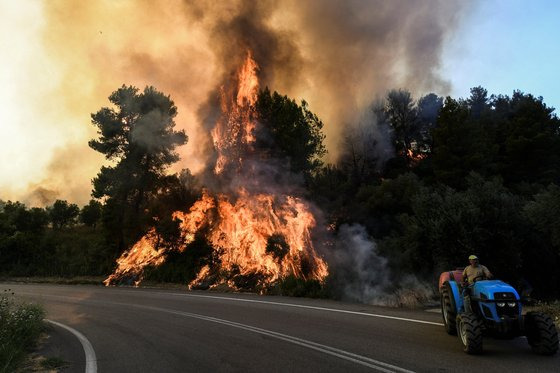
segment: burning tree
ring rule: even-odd
[[[307,108],[304,102],[302,107],[277,94],[271,95],[268,90],[262,91],[259,98],[258,66],[249,51],[245,60],[233,79],[220,87],[220,113],[211,132],[216,161],[205,176],[212,188],[206,188],[188,212],[176,211],[172,217],[179,222],[181,243],[176,249],[183,252],[201,231],[214,249],[212,263],[202,268],[190,284],[191,288],[204,283],[213,286],[224,283],[233,288],[262,287],[290,275],[305,279],[324,280],[328,273],[327,265],[315,250],[311,236],[316,221],[308,203],[294,192],[295,176],[289,171],[311,172],[315,166],[320,164],[317,158],[324,153],[321,130],[322,124]],[[113,284],[131,277],[137,285],[142,279],[144,268],[149,265],[156,266],[164,262],[170,248],[164,244],[155,229],[151,230],[117,260],[118,267],[104,284]],[[289,150],[293,144],[277,135],[278,132],[290,133],[299,151]],[[287,110],[279,120],[276,113],[262,108],[277,109],[283,101]],[[290,154],[298,154],[293,164],[288,158]]]

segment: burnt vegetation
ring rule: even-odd
[[[380,255],[386,257],[393,277],[411,273],[432,282],[440,271],[464,265],[467,255],[475,252],[497,277],[513,283],[530,284],[538,297],[560,297],[560,120],[542,98],[516,91],[512,96],[489,96],[483,87],[475,87],[467,99],[442,98],[432,93],[416,100],[405,90],[390,91],[383,101],[372,104],[367,121],[350,127],[340,142],[340,161],[335,164],[322,164],[321,159],[325,153],[321,121],[307,107],[275,92],[261,91],[256,107],[267,127],[266,136],[258,137],[259,152],[284,160],[291,172],[301,175],[301,193],[324,211],[326,223],[334,233],[344,224],[361,224],[375,241]],[[170,175],[166,168],[179,159],[174,149],[187,141],[186,134],[174,129],[176,109],[170,98],[150,87],[143,91],[123,86],[110,96],[114,108],[104,108],[91,116],[100,136],[89,145],[113,161],[111,167],[103,167],[93,182],[93,200],[81,208],[60,199],[46,208],[28,207],[18,202],[0,202],[0,274],[4,276],[61,276],[110,275],[116,259],[153,225],[166,245],[179,245],[178,223],[170,217],[176,209],[187,211],[200,195],[200,188],[195,177],[187,170]],[[146,269],[145,280],[186,283],[192,280],[201,267],[212,262],[212,249],[201,235],[182,251],[173,252],[161,266]],[[335,296],[328,278],[327,285],[288,276],[266,291],[278,294],[317,296]],[[268,239],[267,253],[279,262],[288,252],[286,240],[279,234]],[[237,277],[239,287],[249,289],[259,283],[259,278]]]

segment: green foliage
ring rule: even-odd
[[[495,108],[496,136],[494,141],[499,147],[498,172],[503,177],[506,184],[514,184],[523,182],[536,183],[543,185],[551,183],[560,184],[560,121],[553,113],[553,109],[548,107],[543,103],[542,98],[536,98],[531,95],[516,91],[511,98],[504,96],[495,97],[493,104]]]
[[[373,110],[379,125],[385,122],[389,125],[392,131],[392,138],[396,156],[387,163],[387,170],[388,174],[404,172],[418,165],[418,157],[423,157],[431,152],[433,146],[432,131],[436,126],[438,119],[438,113],[443,104],[443,98],[433,93],[427,94],[415,102],[410,92],[406,90],[389,90],[384,103],[374,106]]]
[[[514,186],[520,183],[539,183],[543,185],[560,182],[560,120],[553,114],[553,110],[545,105],[540,98],[536,98],[531,95],[516,91],[512,97],[504,96],[487,97],[487,91],[480,87],[471,89],[471,97],[465,101],[458,101],[448,97],[438,117],[438,125],[433,132],[434,142],[433,170],[438,181],[456,188],[462,188],[466,177],[472,170],[484,176],[499,175],[507,186]]]
[[[102,204],[98,201],[94,200],[90,200],[89,204],[83,207],[80,213],[80,221],[87,226],[95,228],[97,224],[100,220],[102,215]]]
[[[63,359],[59,357],[48,357],[41,361],[41,367],[42,367],[48,370],[53,370],[59,369],[64,367],[69,364]]]
[[[401,215],[400,219],[403,231],[383,241],[381,251],[387,254],[399,253],[399,261],[409,264],[408,269],[419,274],[433,268],[437,271],[463,266],[469,253],[477,253],[498,277],[518,280],[521,264],[521,255],[524,242],[524,229],[521,215],[522,201],[506,189],[499,180],[486,180],[476,174],[471,174],[467,180],[468,186],[465,191],[457,191],[448,187],[432,190],[425,188],[413,199],[412,214]]]
[[[104,166],[93,180],[93,198],[107,198],[106,213],[103,220],[105,225],[110,228],[112,239],[118,238],[119,250],[123,250],[144,232],[151,219],[148,207],[166,187],[168,177],[164,173],[168,166],[180,159],[174,148],[187,143],[187,137],[184,131],[175,131],[174,119],[177,114],[177,109],[172,100],[152,87],[146,87],[142,93],[135,87],[124,85],[108,97],[114,108],[105,107],[92,115],[92,124],[98,128],[99,138],[90,141],[89,146],[113,162],[115,166]]]
[[[387,95],[387,103],[385,109],[388,119],[394,131],[395,143],[395,149],[398,154],[408,159],[408,150],[412,150],[412,142],[415,136],[418,132],[418,124],[417,113],[411,93],[407,90],[390,90]]]
[[[0,295],[0,373],[17,371],[18,366],[32,347],[33,347],[43,329],[43,319],[45,315],[45,311],[39,305],[25,304],[17,304],[11,299],[13,295],[5,291],[4,294]]]
[[[27,209],[25,205],[18,202],[13,202],[9,201],[5,203],[3,201],[0,205],[0,231],[5,232],[26,231],[37,233],[39,233],[46,227],[49,222],[49,215],[43,208],[37,208]]]
[[[438,181],[456,188],[462,188],[466,177],[472,170],[484,175],[492,174],[493,163],[495,159],[496,147],[491,144],[480,122],[473,121],[470,114],[468,105],[464,102],[458,101],[448,97],[438,117],[438,127],[434,130],[433,171]]]
[[[281,279],[277,284],[275,284],[272,288],[268,289],[267,293],[273,295],[277,295],[297,297],[318,298],[325,298],[329,296],[327,289],[318,280],[305,280],[291,275]]]
[[[79,214],[80,210],[76,204],[70,204],[64,200],[56,200],[53,205],[47,208],[50,220],[54,228],[60,229],[66,226],[74,224]]]
[[[256,104],[259,121],[263,124],[256,129],[256,148],[276,159],[289,161],[291,171],[295,173],[302,173],[306,176],[310,175],[322,165],[321,159],[326,153],[326,149],[323,143],[325,137],[322,131],[323,123],[309,110],[306,102],[302,101],[301,106],[286,96],[282,96],[276,92],[272,93],[267,88],[259,93]]]
[[[526,216],[537,231],[544,236],[547,241],[549,241],[551,246],[557,250],[560,255],[560,187],[552,183],[546,190],[534,196],[534,200],[527,203],[524,210]]]
[[[92,275],[104,275],[110,273],[116,254],[112,245],[105,240],[105,232],[86,226],[71,226],[62,219],[53,224],[53,229],[47,228],[48,214],[44,209],[36,208],[27,209],[23,204],[9,202],[1,204],[0,213],[0,275],[9,276],[57,276],[62,277]],[[70,205],[62,203],[56,205],[65,207],[57,210],[64,212],[68,210]],[[75,216],[75,212],[78,208],[74,207],[70,216]],[[62,212],[60,216],[65,216]]]

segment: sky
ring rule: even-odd
[[[515,89],[538,96],[542,96],[545,103],[557,109],[556,114],[560,113],[560,1],[552,0],[525,1],[521,0],[488,0],[480,2],[466,18],[452,37],[444,51],[442,75],[452,83],[452,96],[463,97],[468,96],[470,88],[480,85],[487,89],[490,94],[504,94],[511,95]]]
[[[0,0],[0,103],[0,200],[20,200],[29,205],[45,205],[60,197],[82,205],[88,202],[92,179],[104,162],[103,157],[87,147],[87,141],[96,135],[89,115],[107,104],[107,96],[123,83],[141,87],[150,84],[171,95],[179,108],[178,127],[186,129],[190,142],[180,149],[181,164],[196,172],[204,160],[199,151],[204,135],[196,111],[205,101],[225,72],[224,56],[230,46],[220,30],[230,13],[266,18],[254,24],[273,35],[266,42],[275,48],[274,53],[260,53],[270,60],[271,67],[263,67],[268,77],[266,83],[296,99],[306,99],[325,124],[330,161],[336,158],[337,139],[344,126],[374,98],[393,88],[408,88],[417,96],[430,92],[466,98],[471,87],[482,85],[492,94],[511,94],[516,89],[539,96],[550,106],[560,108],[560,42],[560,1],[485,0],[481,1],[436,0],[363,2],[309,1],[302,5],[297,1],[259,2],[259,6],[239,6],[240,1],[219,3],[203,0],[187,4],[181,2],[109,1],[87,2],[23,0]]]

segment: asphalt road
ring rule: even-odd
[[[246,294],[222,294],[153,289],[109,288],[88,286],[22,285],[0,283],[0,292],[9,288],[20,298],[44,304],[49,319],[66,325],[82,333],[95,349],[98,372],[213,372],[217,371],[260,372],[344,372],[375,371],[456,372],[560,372],[560,353],[552,357],[539,356],[532,353],[525,339],[504,340],[484,339],[484,355],[474,356],[465,354],[457,337],[447,335],[441,323],[441,315],[422,311],[410,311],[331,301],[281,297],[268,297]],[[58,330],[58,339],[74,345],[68,349],[73,352],[71,371],[83,372],[85,356],[78,340],[69,333]]]

